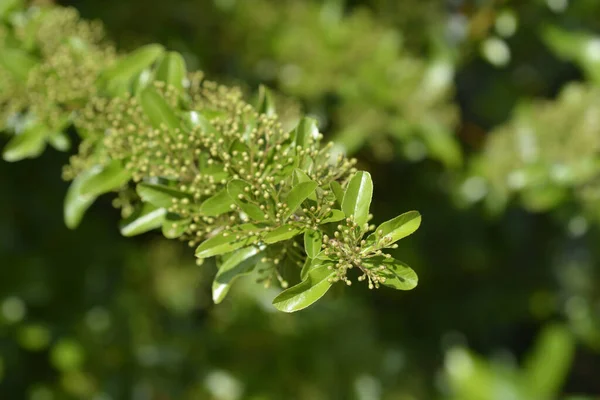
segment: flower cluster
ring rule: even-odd
[[[38,155],[39,145],[72,124],[81,137],[78,152],[64,169],[63,176],[72,182],[65,200],[65,223],[74,229],[96,198],[104,193],[116,193],[114,204],[122,210],[121,234],[131,236],[159,228],[167,238],[179,238],[195,248],[199,261],[216,256],[219,270],[213,285],[214,302],[222,301],[236,277],[252,272],[267,286],[276,280],[284,288],[300,274],[301,282],[282,292],[274,301],[276,308],[290,312],[304,308],[320,298],[335,281],[350,282],[346,271],[356,265],[371,288],[382,284],[404,290],[413,288],[417,281],[414,271],[381,251],[419,228],[420,216],[415,212],[407,213],[383,224],[363,241],[362,237],[368,230],[369,209],[373,188],[369,174],[355,169],[355,161],[333,153],[331,144],[323,145],[315,120],[304,118],[290,131],[276,112],[273,96],[263,87],[257,106],[246,102],[240,90],[205,80],[201,73],[187,72],[185,61],[180,54],[165,51],[160,45],[149,45],[123,56],[117,56],[111,46],[103,43],[100,27],[80,22],[72,10],[50,9],[26,12],[41,20],[35,24],[34,35],[25,34],[21,27],[14,30],[14,36],[24,42],[31,36],[39,61],[24,46],[16,58],[31,63],[25,82],[26,103],[14,113],[16,118],[27,118],[35,128],[19,130],[5,150],[5,159],[12,160]]]

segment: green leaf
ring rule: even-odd
[[[295,169],[294,170],[292,180],[292,184],[295,186],[301,183],[306,182],[312,182],[312,179],[302,170],[298,168],[297,168]],[[317,197],[315,191],[308,196],[309,200],[317,201]]]
[[[309,229],[305,231],[304,236],[304,244],[305,250],[309,258],[314,258],[321,252],[322,238],[322,231]]]
[[[241,208],[241,210],[251,218],[257,221],[265,221],[266,219],[264,210],[263,212],[258,205],[248,202],[251,195],[251,185],[246,181],[238,179],[234,179],[228,183],[227,188],[228,193],[233,202]],[[247,187],[249,191],[246,191]]]
[[[308,274],[307,279],[296,285],[280,293],[273,301],[273,305],[279,310],[285,312],[293,312],[301,310],[311,305],[323,296],[333,284],[328,281],[335,274],[335,270],[329,270],[326,265],[311,270]]]
[[[276,110],[275,105],[271,91],[266,87],[260,84],[259,89],[259,96],[257,109],[259,113],[265,114],[269,116],[273,116],[276,115]]]
[[[190,129],[194,128],[199,126],[205,134],[217,136],[217,137],[221,136],[220,132],[211,124],[209,116],[206,114],[210,114],[206,111],[201,112],[195,111],[191,111],[183,113],[183,119],[186,126]]]
[[[258,237],[249,233],[240,234],[228,232],[222,232],[208,239],[199,245],[195,254],[197,258],[206,258],[230,252],[249,245],[257,241]]]
[[[328,214],[329,215],[319,222],[322,224],[341,221],[341,220],[345,218],[345,215],[343,211],[335,209],[334,209]]]
[[[131,86],[132,93],[137,95],[147,88],[152,83],[154,78],[153,73],[150,69],[145,69],[134,77]],[[119,90],[118,93],[125,92],[129,91],[128,90],[129,85],[125,84],[123,86],[123,90]]]
[[[66,133],[62,132],[57,132],[50,135],[47,139],[51,146],[60,151],[68,151],[71,146],[71,141],[69,137]]]
[[[535,399],[549,399],[554,398],[560,393],[560,389],[569,371],[573,358],[575,347],[573,338],[569,331],[564,327],[557,325],[551,325],[543,330],[536,342],[534,350],[530,353],[525,362],[523,378],[523,383],[530,398]]]
[[[191,203],[192,196],[186,193],[167,186],[156,184],[141,183],[136,186],[136,191],[140,197],[144,202],[149,203],[157,207],[169,208],[173,205],[174,199],[182,199],[187,198]]]
[[[101,79],[105,81],[122,82],[127,82],[133,79],[138,74],[150,66],[164,53],[164,49],[162,46],[155,44],[151,44],[139,48],[106,69],[102,74]]]
[[[157,66],[155,76],[157,81],[162,81],[179,89],[182,90],[184,86],[184,81],[186,78],[187,73],[185,61],[179,53],[175,52],[168,52],[163,58]]]
[[[0,65],[10,73],[14,78],[22,83],[26,83],[30,72],[38,63],[36,59],[28,54],[26,51],[16,48],[3,48],[0,52]]]
[[[96,196],[112,191],[119,188],[125,184],[130,180],[131,176],[130,172],[123,168],[119,160],[114,160],[105,166],[101,166],[101,171],[90,179],[83,183],[80,190],[82,194]]]
[[[365,250],[374,250],[388,246],[403,238],[408,236],[414,232],[419,228],[421,221],[421,216],[419,212],[415,211],[409,211],[379,225],[375,231],[367,237],[366,242]]]
[[[212,295],[214,303],[218,304],[225,298],[234,280],[241,276],[248,274],[254,269],[260,257],[260,250],[256,247],[248,247],[239,250],[234,253],[221,265],[212,285]]]
[[[12,137],[12,138],[6,145],[3,150],[3,159],[8,162],[14,162],[22,160],[26,158],[34,158],[40,155],[44,150],[46,146],[46,139],[48,132],[46,126],[35,124],[26,128],[20,133]]]
[[[203,215],[212,217],[220,215],[231,211],[231,205],[235,204],[231,197],[226,189],[224,189],[219,192],[211,197],[205,200],[200,206],[199,211]]]
[[[285,240],[287,240],[297,235],[302,232],[302,229],[292,225],[288,224],[279,227],[269,232],[263,237],[263,241],[267,244],[271,244]]]
[[[180,127],[180,122],[175,112],[158,92],[153,87],[148,87],[139,94],[140,103],[144,112],[148,118],[152,126],[157,129],[163,126],[172,129],[176,129]]]
[[[294,147],[300,146],[302,148],[308,148],[311,142],[314,141],[319,133],[317,126],[317,122],[314,118],[304,117],[300,121],[295,131],[294,143]]]
[[[316,268],[324,266],[326,267],[333,266],[334,264],[333,260],[330,259],[321,252],[314,258],[307,258],[303,267],[301,271],[301,280],[303,281],[307,279],[309,272]]]
[[[122,222],[120,229],[121,235],[128,237],[135,236],[159,228],[163,225],[167,211],[163,208],[158,208],[150,204],[144,204],[141,208],[139,212],[134,213],[133,215]]]
[[[370,205],[372,197],[373,186],[370,174],[364,171],[359,171],[351,179],[345,191],[342,203],[342,209],[346,215],[348,217],[352,216],[357,225],[361,227],[367,222],[368,218]]]
[[[365,260],[365,265],[372,268],[376,268],[381,266],[385,266],[386,270],[377,272],[377,274],[386,278],[385,282],[382,284],[398,290],[410,290],[416,287],[418,283],[418,275],[409,266],[393,258],[388,258],[381,256],[377,256]]]
[[[187,230],[191,222],[191,218],[183,218],[177,214],[171,213],[167,213],[163,222],[162,227],[162,232],[165,237],[169,239],[173,239],[178,238]]]
[[[334,181],[330,183],[330,187],[336,198],[340,206],[343,204],[344,191],[342,187],[339,182],[335,181]]]
[[[311,181],[300,183],[291,189],[291,190],[287,196],[285,202],[288,207],[287,211],[282,217],[284,221],[291,216],[297,209],[302,203],[305,200],[315,191],[318,186],[317,182]]]
[[[102,171],[98,165],[91,168],[80,173],[72,182],[67,192],[64,203],[64,217],[65,223],[68,228],[73,229],[77,227],[86,211],[96,199],[96,196],[92,195],[86,195],[81,193],[81,188],[84,184]]]

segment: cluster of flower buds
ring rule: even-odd
[[[273,302],[278,309],[290,312],[305,308],[321,297],[338,280],[351,284],[346,272],[356,266],[362,273],[358,280],[368,280],[370,289],[382,284],[399,289],[412,289],[418,280],[412,270],[381,251],[393,247],[392,243],[416,230],[421,219],[416,211],[387,222],[363,240],[363,235],[375,227],[368,227],[369,211],[373,188],[369,173],[355,170],[356,161],[334,154],[332,144],[324,144],[315,120],[305,117],[291,124],[278,115],[272,93],[261,87],[257,105],[246,102],[240,89],[205,80],[201,72],[188,72],[184,58],[157,45],[147,45],[127,55],[117,56],[110,45],[104,44],[99,26],[79,21],[71,9],[49,8],[29,17],[40,19],[31,37],[16,29],[14,35],[22,40],[33,37],[39,60],[22,48],[15,58],[33,62],[24,82],[25,104],[14,111],[14,118],[27,120],[5,149],[5,159],[15,160],[38,155],[41,146],[72,125],[81,137],[78,154],[72,156],[62,175],[72,182],[65,200],[65,223],[74,229],[97,197],[106,193],[117,193],[113,204],[122,209],[122,235],[131,236],[160,228],[165,237],[182,239],[195,249],[199,262],[215,256],[219,269],[213,285],[213,300],[220,303],[237,277],[251,273],[267,287],[276,281],[285,289]],[[60,36],[46,37],[63,24],[68,32]],[[287,288],[292,281],[300,283]]]

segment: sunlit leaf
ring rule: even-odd
[[[164,49],[162,46],[155,44],[151,44],[139,48],[106,69],[102,74],[102,79],[106,81],[125,82],[132,80],[135,76],[151,65],[164,53]]]
[[[156,128],[160,128],[164,126],[171,129],[175,129],[180,127],[180,121],[175,112],[161,95],[152,87],[148,87],[139,94],[140,103],[151,124]]]
[[[185,61],[179,53],[175,52],[168,52],[158,64],[155,74],[156,81],[162,81],[178,89],[183,89],[184,81],[186,78],[187,73]]]
[[[241,276],[248,274],[254,269],[261,255],[260,250],[256,247],[249,247],[241,249],[230,255],[220,267],[212,285],[212,296],[215,304],[219,304],[226,296],[234,280]]]
[[[415,211],[409,211],[379,225],[375,231],[367,237],[365,249],[372,250],[388,246],[416,231],[419,227],[421,222],[421,216],[419,212]]]
[[[279,310],[285,312],[293,312],[301,310],[309,306],[318,300],[328,291],[332,284],[328,281],[335,274],[335,270],[329,270],[326,266],[322,266],[309,271],[306,280],[280,293],[273,301],[273,305]]]
[[[82,184],[81,189],[81,193],[85,195],[90,195],[97,196],[118,189],[129,181],[131,177],[131,173],[124,168],[119,160],[113,160],[108,165],[102,166],[100,172]]]
[[[136,186],[136,190],[141,199],[145,202],[154,205],[154,206],[167,208],[173,206],[174,200],[187,199],[191,201],[192,197],[191,195],[168,186],[156,184],[141,183]]]
[[[311,258],[314,258],[321,252],[322,238],[323,233],[321,231],[317,231],[310,229],[305,231],[304,236],[304,245],[307,256]]]
[[[251,186],[248,182],[238,179],[234,179],[228,183],[227,188],[228,194],[236,205],[251,218],[257,221],[266,221],[265,212],[260,209],[258,205],[254,203],[250,200],[251,194]]]
[[[265,114],[269,116],[273,116],[276,114],[276,110],[275,105],[271,91],[263,85],[259,85],[259,96],[257,109],[259,113]]]
[[[40,155],[44,150],[46,146],[46,140],[48,132],[46,126],[35,124],[28,127],[20,133],[15,135],[6,145],[3,150],[3,159],[8,162],[13,162],[22,160],[26,158],[34,158]]]
[[[312,194],[313,194],[318,185],[315,181],[309,181],[300,183],[294,187],[292,189],[286,198],[285,202],[288,207],[288,211],[281,217],[285,220],[296,211],[296,210],[302,203],[305,200]]]
[[[139,211],[135,213],[121,223],[120,231],[123,236],[130,237],[145,233],[152,230],[160,228],[163,224],[167,211],[163,208],[158,208],[150,204],[144,204]]]
[[[319,133],[317,126],[317,122],[314,118],[304,117],[300,121],[295,131],[294,144],[295,146],[299,146],[302,148],[307,148],[312,141],[314,141]]]
[[[416,287],[418,283],[418,276],[410,267],[403,263],[392,258],[387,258],[382,256],[378,256],[367,259],[369,260],[364,263],[370,267],[377,268],[383,265],[387,268],[383,271],[378,272],[378,275],[386,277],[386,280],[382,284],[398,290],[410,290]]]
[[[266,234],[263,238],[263,241],[267,244],[272,244],[281,241],[290,239],[295,236],[302,232],[302,229],[292,225],[283,225]]]
[[[344,191],[342,187],[339,182],[335,181],[331,182],[330,187],[335,196],[336,199],[340,207],[342,206],[344,194]]]
[[[373,185],[370,174],[364,171],[359,171],[351,179],[345,191],[342,203],[342,209],[348,217],[352,216],[357,225],[362,227],[368,220],[369,211],[373,190]]]
[[[64,205],[64,217],[65,223],[68,228],[73,229],[77,227],[86,211],[96,199],[96,196],[92,195],[86,195],[81,193],[81,188],[84,184],[102,171],[101,166],[96,166],[84,171],[77,176],[70,185],[65,198]]]
[[[256,235],[246,234],[239,234],[228,232],[221,232],[203,242],[197,247],[195,255],[199,258],[206,258],[227,253],[249,245],[257,241],[258,237]]]
[[[345,218],[345,215],[343,211],[339,210],[333,209],[324,219],[320,221],[320,224],[330,223],[333,222],[337,222]]]
[[[200,206],[199,211],[202,215],[209,216],[217,216],[225,213],[231,211],[231,206],[236,203],[234,202],[226,189],[223,189],[211,197],[205,200]]]
[[[162,230],[163,234],[166,238],[171,239],[179,238],[188,228],[191,222],[191,218],[183,218],[177,214],[167,213],[163,222],[162,226]]]

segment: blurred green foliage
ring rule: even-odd
[[[87,18],[100,18],[122,50],[155,41],[183,53],[191,69],[201,68],[212,78],[244,85],[250,93],[262,82],[274,87],[294,110],[301,108],[319,119],[329,138],[339,138],[358,156],[361,169],[369,170],[378,189],[373,204],[379,223],[407,209],[419,209],[424,217],[420,232],[395,252],[420,274],[420,287],[408,296],[357,289],[332,291],[315,307],[292,316],[273,312],[270,302],[277,291],[257,291],[251,279],[242,278],[220,306],[211,305],[210,288],[217,267],[210,262],[196,267],[188,250],[150,234],[135,240],[118,236],[117,215],[103,198],[76,232],[67,230],[62,223],[62,201],[66,189],[59,172],[67,157],[54,151],[18,164],[0,163],[0,274],[0,392],[9,398],[172,399],[475,399],[592,399],[600,397],[600,290],[596,175],[597,63],[600,3],[593,0],[477,1],[389,1],[383,0],[323,1],[179,0],[167,2],[148,0],[61,1],[74,6]],[[0,116],[12,113],[1,105],[20,96],[11,82],[0,81]],[[437,70],[440,86],[430,95],[422,84]]]

